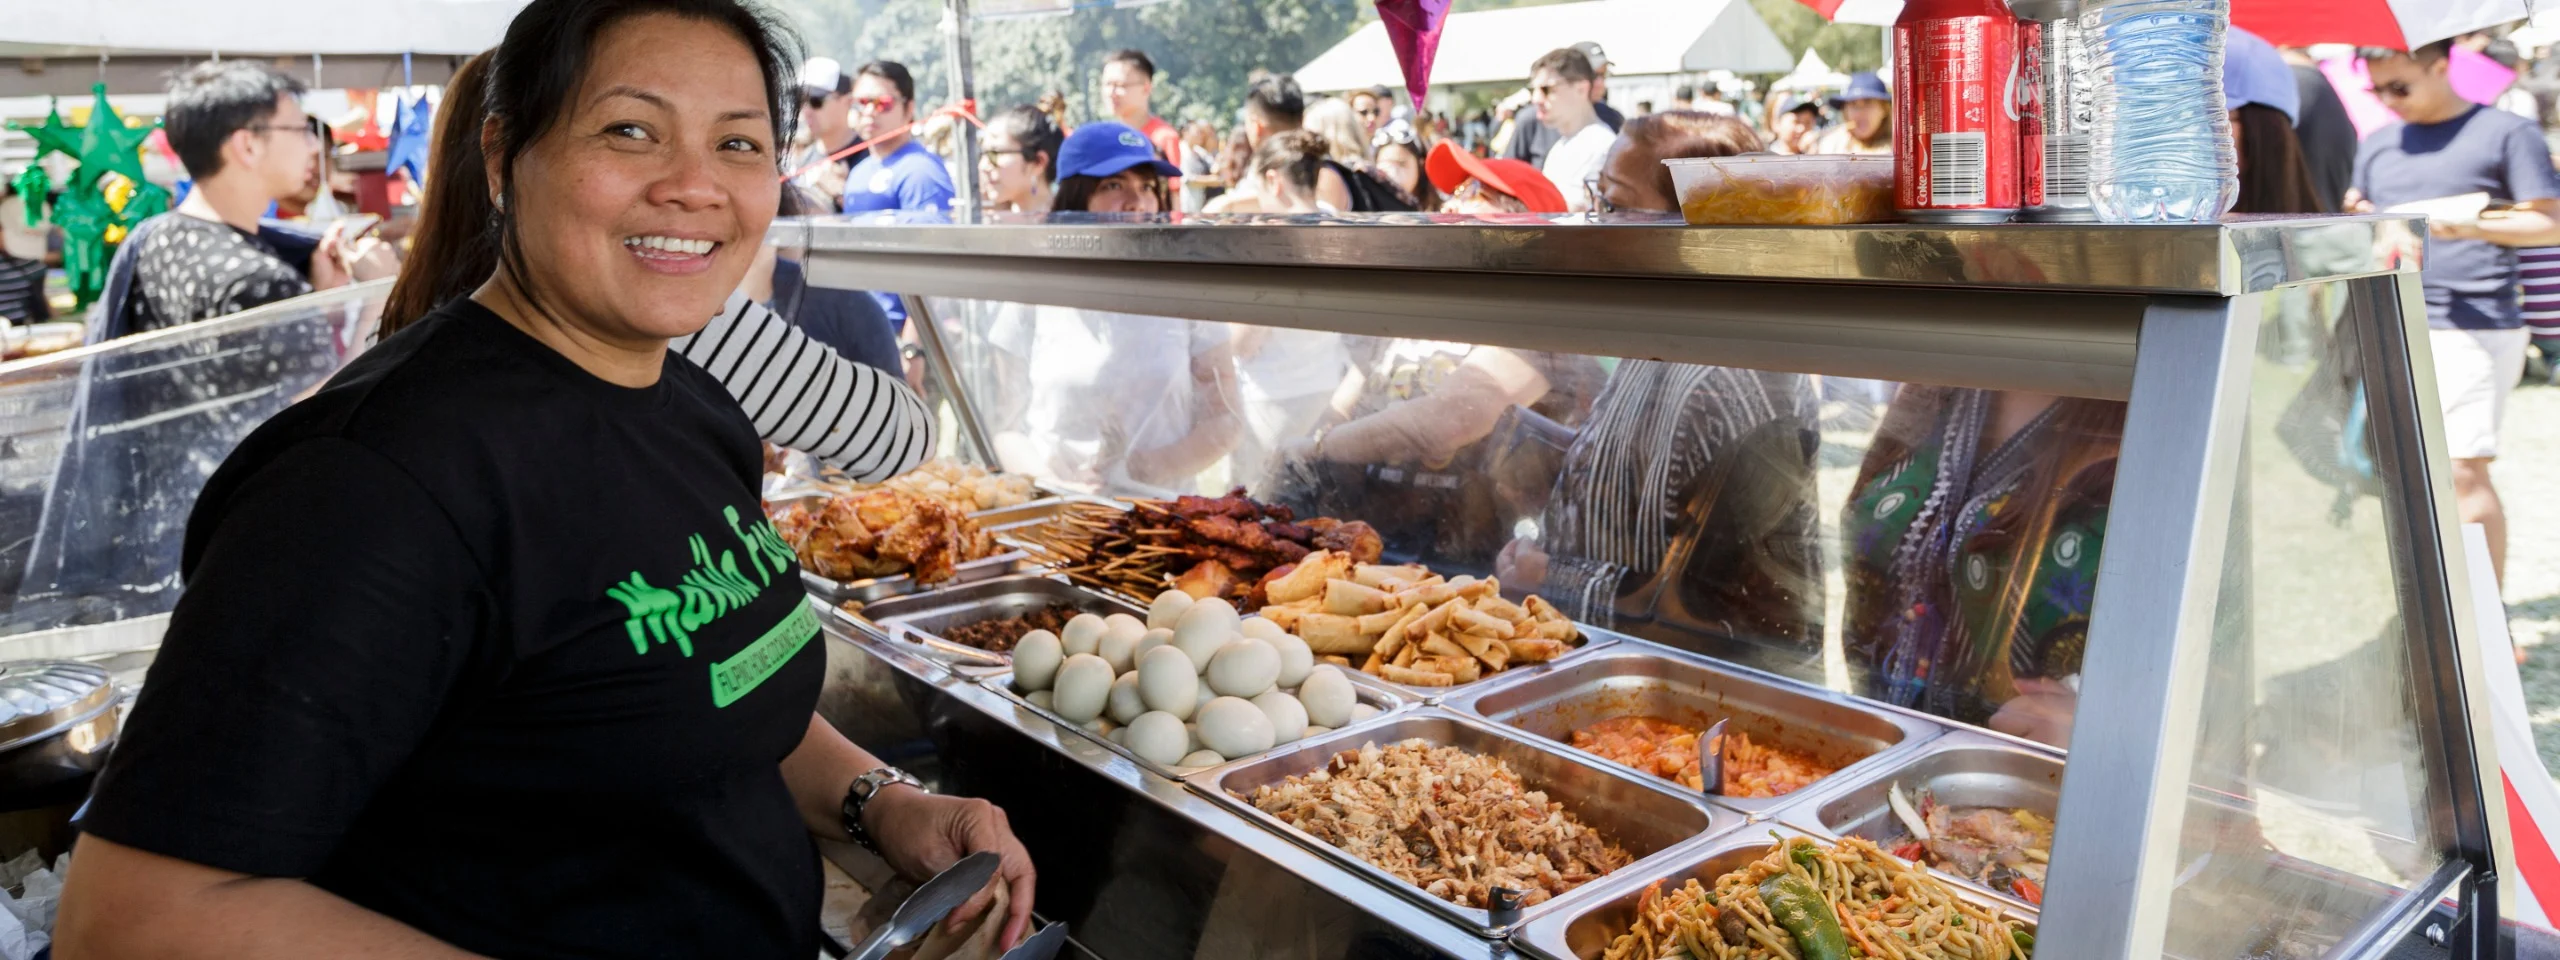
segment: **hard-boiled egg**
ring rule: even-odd
[[[1367,720],[1379,714],[1378,708],[1367,704],[1355,703],[1351,710],[1351,722],[1358,722]]]
[[[1090,653],[1069,656],[1058,670],[1054,686],[1053,710],[1061,716],[1075,723],[1085,723],[1100,716],[1105,706],[1115,676],[1108,663],[1098,656]]]
[[[1105,632],[1098,644],[1096,653],[1109,663],[1116,674],[1127,673],[1132,669],[1135,651],[1144,634],[1143,629],[1135,632],[1114,627]]]
[[[1192,658],[1196,672],[1205,673],[1212,657],[1222,646],[1238,637],[1232,612],[1224,602],[1213,599],[1196,604],[1182,615],[1174,630],[1173,644]],[[1221,609],[1226,610],[1226,617],[1218,615]]]
[[[1176,647],[1157,647],[1142,656],[1134,673],[1137,678],[1137,689],[1143,703],[1148,709],[1165,712],[1180,720],[1190,718],[1200,703],[1199,694],[1203,688],[1188,657]]]
[[[1288,693],[1274,689],[1252,699],[1252,704],[1264,713],[1272,728],[1275,745],[1292,742],[1303,737],[1308,724],[1305,709],[1299,700]]]
[[[1121,675],[1112,683],[1106,698],[1105,715],[1117,723],[1128,723],[1147,711],[1139,692],[1140,676],[1133,671]]]
[[[1250,701],[1232,697],[1218,697],[1202,707],[1199,713],[1200,736],[1205,747],[1230,760],[1269,750],[1274,744],[1274,731],[1268,717]]]
[[[1030,704],[1041,709],[1054,710],[1054,696],[1052,691],[1044,689],[1030,692],[1023,698]]]
[[[1203,748],[1186,755],[1178,762],[1180,767],[1193,768],[1214,766],[1223,762],[1225,758],[1213,751]]]
[[[1173,715],[1162,711],[1150,711],[1130,721],[1123,743],[1140,756],[1153,762],[1170,766],[1178,763],[1189,750],[1189,736],[1182,721]]]
[[[1112,613],[1105,617],[1106,631],[1131,631],[1141,636],[1149,626],[1141,619],[1126,613]]]
[[[1337,666],[1327,664],[1313,668],[1298,693],[1311,724],[1337,729],[1351,721],[1354,708],[1359,705],[1352,681]]]
[[[1133,664],[1142,661],[1144,656],[1148,651],[1157,647],[1171,645],[1174,634],[1170,628],[1152,629],[1141,637],[1132,655]]]
[[[1239,622],[1238,632],[1243,636],[1260,638],[1269,641],[1286,633],[1274,622],[1259,616],[1241,618]]]
[[[1277,685],[1286,688],[1300,687],[1311,672],[1315,662],[1310,646],[1302,639],[1292,634],[1282,633],[1275,638],[1263,638],[1272,645],[1278,654],[1280,666],[1276,680]]]
[[[1269,643],[1255,638],[1239,638],[1219,647],[1206,674],[1212,689],[1220,695],[1249,699],[1273,688],[1280,671],[1280,656]]]
[[[1196,602],[1189,594],[1177,589],[1169,589],[1158,595],[1150,605],[1147,623],[1150,628],[1173,629],[1177,624],[1180,616]]]
[[[1101,637],[1109,628],[1103,618],[1089,613],[1083,613],[1071,618],[1063,627],[1060,634],[1066,655],[1089,654],[1096,652]]]
[[[1046,630],[1033,630],[1019,639],[1012,654],[1016,688],[1025,692],[1045,690],[1050,687],[1064,656],[1060,637]]]

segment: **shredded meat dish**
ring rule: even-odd
[[[1697,739],[1703,730],[1654,716],[1627,716],[1602,721],[1573,732],[1570,741],[1575,748],[1695,789],[1702,789]],[[1802,788],[1835,771],[1801,752],[1751,741],[1747,735],[1727,727],[1722,795],[1740,798],[1772,798]]]
[[[1522,906],[1543,902],[1628,864],[1635,858],[1538,791],[1530,790],[1505,762],[1461,749],[1412,741],[1381,747],[1373,743],[1334,756],[1326,768],[1257,789],[1249,800],[1258,808],[1446,901],[1483,909],[1494,886],[1522,891]]]
[[[954,626],[942,632],[941,637],[952,642],[997,653],[1008,653],[1021,637],[1034,630],[1061,631],[1066,622],[1082,611],[1070,604],[1058,603],[1018,617],[990,619]]]
[[[1952,806],[1939,803],[1931,790],[1918,791],[1915,805],[1931,835],[1927,841],[1917,840],[1906,828],[1883,846],[1906,859],[1923,860],[1946,872],[2040,905],[2054,827],[2052,820],[2026,809],[1986,806]]]
[[[774,513],[773,522],[805,567],[827,579],[853,581],[908,573],[919,583],[934,583],[951,577],[957,564],[996,553],[996,541],[964,513],[943,502],[884,487],[858,494],[831,497],[816,511],[796,503]]]

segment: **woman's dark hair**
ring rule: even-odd
[[[2315,188],[2292,123],[2280,109],[2249,102],[2234,111],[2239,149],[2239,198],[2233,212],[2245,214],[2316,214],[2333,212]]]
[[[203,180],[219,174],[222,164],[221,149],[233,133],[266,123],[275,115],[280,97],[303,95],[306,87],[299,80],[253,60],[232,59],[200,63],[174,78],[169,87],[163,122],[167,139],[191,178]]]
[[[1066,177],[1058,182],[1051,210],[1062,212],[1080,212],[1089,211],[1091,199],[1097,186],[1106,178],[1080,175]],[[1157,201],[1159,211],[1171,212],[1176,209],[1172,204],[1169,188],[1165,179],[1151,171],[1142,171]]]
[[[534,0],[515,17],[498,47],[474,59],[483,61],[480,97],[456,97],[449,87],[437,125],[430,181],[411,251],[393,293],[394,302],[406,306],[417,301],[401,301],[402,288],[418,287],[417,297],[433,297],[426,310],[472,291],[503,264],[532,308],[543,309],[517,236],[512,201],[493,206],[482,157],[486,148],[498,150],[500,180],[494,193],[503,200],[513,195],[512,171],[518,158],[573,109],[569,99],[584,76],[596,38],[611,26],[641,15],[666,14],[729,30],[755,54],[772,118],[777,176],[781,144],[787,144],[798,112],[786,98],[798,94],[793,65],[799,62],[799,42],[789,29],[760,8],[738,0]],[[396,314],[386,306],[380,334],[388,336],[426,312]],[[483,143],[482,130],[492,127],[494,143]]]
[[[469,295],[495,270],[496,258],[490,235],[494,225],[479,142],[484,115],[481,106],[490,55],[484,53],[467,59],[445,83],[443,109],[435,116],[428,167],[435,175],[420,202],[418,219],[409,239],[410,249],[382,309],[378,335],[386,337],[406,327],[444,303]]]
[[[1417,172],[1415,188],[1412,192],[1416,211],[1436,212],[1440,207],[1443,198],[1427,174],[1428,147],[1408,128],[1389,127],[1389,130],[1401,130],[1402,136],[1395,136],[1384,130],[1373,141],[1374,150],[1381,155],[1389,149],[1403,150],[1411,155]]]
[[[1748,124],[1733,116],[1698,111],[1667,111],[1629,118],[1621,131],[1619,150],[1641,150],[1655,159],[1647,165],[1660,196],[1675,199],[1678,195],[1668,167],[1658,161],[1674,159],[1724,157],[1760,151],[1763,145],[1757,133]]]
[[[1322,165],[1329,155],[1330,146],[1323,136],[1305,130],[1292,130],[1269,135],[1255,151],[1251,166],[1251,174],[1257,178],[1266,171],[1278,170],[1283,181],[1300,190],[1314,191]]]
[[[1057,156],[1063,141],[1063,135],[1049,114],[1032,105],[1018,105],[997,114],[989,124],[1014,141],[1023,150],[1026,161],[1035,153],[1040,155],[1043,180],[1051,181],[1057,180]]]

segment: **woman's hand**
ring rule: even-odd
[[[1529,538],[1515,538],[1498,553],[1493,572],[1507,590],[1526,592],[1536,592],[1544,587],[1550,561],[1536,540]]]
[[[2060,681],[2022,677],[2016,683],[2018,694],[2002,705],[1988,723],[1992,730],[2068,749],[2078,694]]]
[[[968,855],[982,851],[995,851],[1002,857],[996,880],[1010,887],[1009,915],[998,943],[1008,950],[1026,934],[1035,890],[1035,870],[1027,852],[1013,834],[1004,811],[985,800],[934,795],[906,786],[889,786],[864,809],[865,826],[885,860],[903,876],[921,883]],[[947,930],[960,931],[985,911],[993,897],[993,887],[980,891],[954,911],[945,922]]]

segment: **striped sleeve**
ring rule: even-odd
[[[915,468],[932,450],[931,420],[921,400],[897,377],[846,358],[802,333],[780,316],[742,294],[733,294],[724,310],[698,333],[672,342],[673,349],[714,376],[736,398],[765,441],[806,452],[864,482],[877,482]]]

